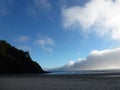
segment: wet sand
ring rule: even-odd
[[[4,76],[0,76],[0,90],[120,90],[120,75],[4,75],[6,76],[2,75]]]

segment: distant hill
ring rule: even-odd
[[[45,73],[45,72],[38,63],[32,60],[29,54],[29,52],[25,52],[21,50],[19,50],[16,48],[10,45],[10,44],[3,40],[0,40],[0,74],[17,74],[32,73]]]

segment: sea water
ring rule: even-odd
[[[120,75],[120,69],[116,69],[118,70],[81,70],[77,71],[79,70],[75,71],[50,71],[52,72],[48,74],[50,75],[68,75],[81,74],[101,74],[112,73],[110,74],[115,73],[119,73]]]

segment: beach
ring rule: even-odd
[[[120,75],[4,75],[6,76],[2,75],[4,76],[0,76],[0,90],[120,90]]]

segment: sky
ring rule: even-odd
[[[120,67],[120,10],[120,0],[0,0],[0,39],[5,40],[14,46],[25,51],[29,51],[30,55],[33,60],[38,62],[44,69],[56,68],[61,70],[74,70],[103,69],[119,69]]]

